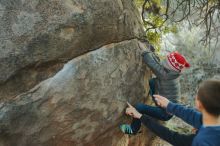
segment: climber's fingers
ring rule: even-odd
[[[127,115],[131,115],[131,111],[130,108],[126,108],[126,113]]]
[[[132,107],[133,109],[133,107],[128,101],[127,103],[128,107]]]

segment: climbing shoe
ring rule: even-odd
[[[121,126],[120,124],[120,130],[125,134],[133,135],[134,134],[132,130],[130,125],[126,124],[122,124]]]

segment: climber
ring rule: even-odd
[[[175,103],[178,102],[178,99],[180,95],[180,85],[179,78],[182,73],[183,69],[186,68],[190,67],[190,65],[186,60],[183,55],[177,52],[173,52],[168,54],[166,58],[161,62],[160,63],[159,59],[154,52],[155,50],[153,46],[148,47],[151,51],[147,50],[146,43],[140,40],[139,45],[139,46],[143,52],[142,54],[143,58],[144,61],[156,76],[156,78],[150,79],[149,82],[150,89],[149,93],[151,96],[155,104],[157,105],[153,96],[155,94],[159,94],[163,96],[168,97],[171,101]],[[157,119],[164,121],[166,121],[172,118],[172,115],[168,113],[163,109],[157,106],[153,106],[147,105],[140,103],[139,103],[134,107],[138,110],[137,111],[143,114],[145,114]],[[133,119],[132,123],[130,125],[128,124],[124,124],[120,125],[120,128],[123,133],[128,134],[137,134],[141,126],[141,121],[138,119]]]
[[[207,80],[202,83],[199,87],[195,101],[196,109],[188,108],[184,106],[170,101],[166,98],[162,96],[158,95],[154,95],[157,105],[167,111],[167,112],[180,118],[187,123],[198,129],[196,134],[184,135],[186,134],[180,134],[177,132],[172,131],[165,127],[159,124],[157,121],[146,114],[142,114],[137,111],[133,106],[128,103],[128,108],[126,109],[126,113],[136,119],[138,119],[147,127],[158,136],[171,144],[175,146],[220,146],[220,88],[220,80]]]

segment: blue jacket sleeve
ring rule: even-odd
[[[158,78],[162,78],[165,79],[167,78],[167,73],[165,69],[162,64],[161,64],[159,60],[153,52],[145,52],[141,55],[143,56],[144,63],[148,65],[148,66]]]
[[[198,129],[202,126],[202,114],[194,109],[192,108],[188,108],[182,105],[170,102],[169,103],[166,110],[167,110],[167,112],[172,114],[180,118],[187,123]]]

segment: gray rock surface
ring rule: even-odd
[[[132,120],[124,116],[124,110],[126,106],[126,101],[130,101],[133,105],[137,102],[143,102],[144,98],[148,89],[148,85],[147,81],[150,75],[150,72],[143,63],[137,39],[143,35],[143,30],[140,21],[140,16],[132,0],[19,0],[0,0],[0,117],[0,146],[95,146],[143,146],[148,145],[153,135],[145,129],[142,133],[132,138],[126,136],[119,131],[119,124]]]
[[[140,18],[136,8],[131,0],[64,0],[46,0],[42,1],[38,0],[0,0],[0,83],[0,101],[14,97],[19,94],[30,89],[40,82],[52,76],[62,68],[63,64],[72,59],[85,53],[99,48],[104,45],[112,43],[139,37],[143,35],[143,30],[140,24]]]
[[[29,91],[22,94],[13,99],[1,104],[0,111],[0,145],[9,146],[15,145],[18,146],[39,146],[55,146],[66,145],[64,146],[74,145],[78,146],[83,145],[98,145],[113,146],[117,145],[124,136],[118,129],[118,126],[122,120],[122,116],[124,112],[126,101],[130,101],[131,103],[142,102],[146,94],[146,88],[148,88],[146,81],[149,75],[149,71],[142,62],[141,51],[138,44],[136,39],[124,42],[106,45],[99,49],[88,53],[73,59],[67,63],[56,75],[42,82]],[[134,146],[137,141],[141,145],[146,145],[144,138],[139,140],[135,139]],[[126,145],[125,143],[120,145]]]

